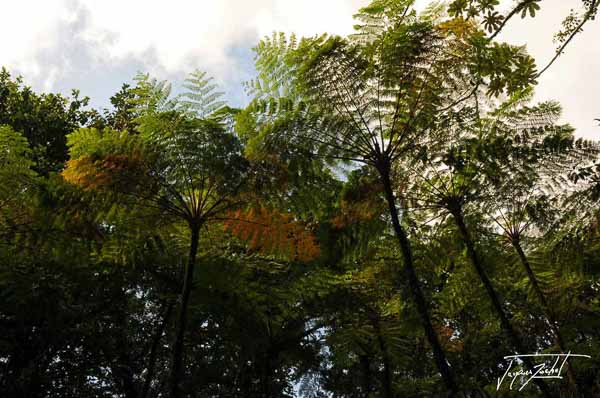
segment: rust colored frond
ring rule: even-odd
[[[461,352],[464,348],[464,344],[461,338],[455,335],[455,330],[449,326],[439,325],[435,327],[440,338],[442,343],[448,351],[457,352]]]
[[[143,176],[140,158],[136,156],[118,155],[110,155],[102,158],[96,159],[89,156],[83,156],[79,158],[68,161],[67,166],[62,173],[63,178],[67,181],[84,189],[89,190],[101,189],[118,185],[127,186],[131,187],[139,184],[140,180]]]
[[[305,223],[294,219],[293,215],[280,212],[262,207],[258,207],[244,211],[240,210],[232,214],[224,225],[225,229],[238,238],[248,243],[250,249],[266,254],[279,255],[297,261],[308,262],[320,256],[320,249],[315,237]]]
[[[340,229],[357,223],[372,221],[382,213],[382,209],[380,205],[371,201],[354,202],[343,200],[340,204],[340,210],[342,211],[331,220],[333,226]]]

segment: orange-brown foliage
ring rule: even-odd
[[[141,177],[140,170],[140,163],[139,158],[135,156],[117,155],[110,155],[96,160],[89,156],[83,156],[77,159],[69,160],[65,169],[62,173],[63,178],[70,183],[77,185],[87,190],[100,189],[115,185],[121,183],[132,185],[140,181],[134,181]]]
[[[313,260],[320,255],[320,249],[315,237],[305,223],[294,219],[292,215],[261,207],[244,210],[240,210],[230,215],[230,219],[224,224],[225,229],[240,239],[248,242],[250,249],[266,254],[280,255],[292,260],[306,262]]]
[[[454,336],[454,329],[448,326],[436,326],[437,333],[440,337],[442,345],[449,351],[459,352],[463,350],[464,345],[462,340],[458,337]]]

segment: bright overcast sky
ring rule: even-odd
[[[369,0],[172,0],[168,2],[156,0],[0,0],[3,11],[0,33],[0,66],[5,66],[14,74],[21,74],[34,89],[68,92],[74,87],[91,97],[95,106],[106,106],[108,98],[139,71],[146,71],[159,78],[180,81],[185,74],[197,68],[206,70],[217,79],[235,105],[242,105],[245,100],[241,84],[253,75],[251,49],[261,37],[275,31],[295,32],[300,35],[312,35],[324,32],[346,34],[352,31],[352,15],[359,7],[367,4]],[[600,128],[593,119],[600,118],[600,102],[597,98],[600,92],[600,21],[591,22],[560,59],[540,80],[537,90],[538,100],[556,99],[564,106],[564,120],[576,127],[580,136],[600,139]],[[515,44],[525,45],[541,67],[552,57],[554,48],[552,38],[569,9],[580,5],[582,0],[543,0],[543,11],[533,20],[513,20],[501,38]]]

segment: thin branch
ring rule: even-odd
[[[591,4],[589,9],[580,23],[573,31],[568,38],[557,51],[555,55],[545,67],[536,75],[536,79],[540,77],[543,73],[549,69],[553,64],[562,54],[567,46],[575,36],[577,34],[581,32],[583,27],[588,20],[594,16],[597,10],[599,0],[594,0]]]
[[[510,19],[520,12],[521,12],[524,7],[528,4],[533,2],[535,0],[524,0],[516,6],[508,15],[504,18],[502,23],[498,28],[489,38],[490,41],[494,39],[502,30]]]

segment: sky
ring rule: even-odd
[[[126,82],[130,82],[138,71],[148,72],[155,77],[172,81],[176,84],[184,79],[186,74],[196,69],[205,70],[216,79],[233,105],[241,107],[247,100],[241,84],[254,75],[252,47],[263,37],[275,31],[294,32],[300,36],[310,36],[324,32],[344,35],[352,32],[353,14],[362,6],[368,4],[369,0],[169,0],[0,0],[3,12],[0,30],[0,66],[6,66],[13,75],[22,75],[26,83],[40,91],[56,91],[68,94],[74,87],[91,98],[94,107],[108,107],[110,97]],[[573,125],[580,137],[600,139],[600,128],[593,118],[600,118],[600,102],[597,95],[600,91],[600,20],[590,23],[552,68],[542,76],[536,89],[536,100],[558,100],[564,107],[563,121]],[[513,19],[498,39],[525,46],[541,68],[554,54],[553,36],[570,9],[580,6],[582,0],[543,0],[542,11],[533,20]],[[503,5],[509,8],[513,0],[503,0]],[[416,0],[421,7],[429,0]]]

